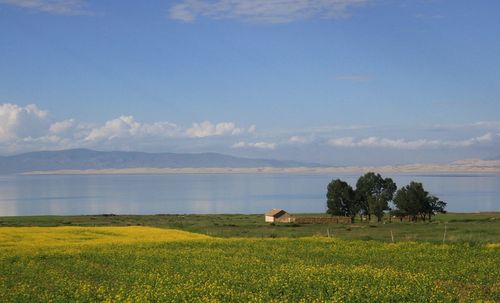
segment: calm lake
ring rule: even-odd
[[[340,178],[354,185],[360,174],[174,174],[170,175],[77,175],[31,176],[0,176],[0,216],[31,215],[67,215],[112,213],[119,214],[171,214],[192,213],[200,214],[217,213],[262,213],[271,208],[282,208],[292,213],[305,212],[324,212],[326,208],[325,196],[327,183],[334,178]],[[402,174],[384,174],[393,178],[399,187],[406,185],[412,180],[422,182],[426,189],[448,203],[447,210],[455,212],[500,211],[500,174],[422,174],[418,175]]]

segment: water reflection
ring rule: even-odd
[[[190,174],[188,175],[97,175],[75,176],[0,176],[0,216],[18,215],[59,214],[100,214],[105,213],[128,214],[185,213],[261,213],[273,207],[286,209],[291,212],[324,212],[326,184],[333,178],[341,178],[354,186],[359,174],[340,174],[336,175],[318,174]],[[447,202],[449,211],[500,211],[500,175],[496,174],[449,174],[434,174],[426,175],[395,174],[386,176],[391,176],[400,187],[414,180],[424,183],[425,188]]]

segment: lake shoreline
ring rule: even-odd
[[[126,174],[276,174],[280,173],[285,174],[316,174],[339,173],[365,173],[370,171],[374,171],[380,173],[500,173],[500,161],[496,160],[463,160],[445,164],[410,164],[390,166],[356,166],[334,167],[290,167],[286,168],[270,167],[250,167],[246,168],[238,167],[209,167],[191,168],[187,167],[183,168],[152,168],[148,167],[128,168],[119,168],[76,170],[69,169],[61,170],[52,170],[34,171],[18,174],[21,175],[103,175]]]

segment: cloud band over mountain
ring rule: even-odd
[[[234,121],[213,122],[209,121],[194,122],[189,126],[183,126],[167,121],[145,122],[139,121],[132,115],[124,115],[99,123],[78,121],[72,118],[59,120],[54,118],[48,110],[42,109],[33,104],[24,106],[8,103],[0,105],[0,154],[9,154],[30,151],[76,148],[94,148],[104,150],[131,150],[154,151],[199,152],[213,151],[220,152],[234,152],[248,156],[272,155],[292,159],[295,151],[305,150],[314,157],[315,152],[336,151],[335,155],[341,155],[343,150],[382,150],[431,151],[492,149],[492,156],[500,141],[500,122],[477,122],[466,125],[438,126],[438,133],[448,136],[453,135],[457,129],[459,133],[471,132],[471,136],[453,139],[435,137],[436,126],[431,126],[425,132],[435,138],[413,138],[378,136],[372,134],[380,131],[373,127],[326,127],[306,130],[288,130],[277,132],[270,130],[257,131],[255,125],[242,126]]]
[[[111,119],[103,123],[88,123],[69,119],[57,121],[52,118],[48,111],[39,109],[36,105],[21,106],[9,103],[0,105],[0,146],[3,153],[29,150],[52,149],[79,147],[111,147],[120,148],[119,143],[123,140],[128,140],[130,145],[149,140],[200,139],[214,137],[236,137],[250,134],[255,131],[255,126],[251,125],[247,128],[237,127],[234,122],[227,122],[213,123],[209,121],[195,122],[189,127],[182,127],[174,123],[163,121],[148,123],[137,121],[132,115],[123,115],[117,118]],[[114,141],[118,145],[113,145]]]

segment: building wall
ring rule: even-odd
[[[291,220],[291,216],[287,213],[286,213],[282,215],[276,218],[275,217],[275,222],[289,223]]]
[[[274,217],[272,216],[265,216],[265,222],[274,222]]]

